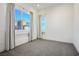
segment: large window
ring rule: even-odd
[[[30,27],[31,14],[30,13],[26,11],[26,12],[22,10],[18,9],[15,9],[15,30],[25,30],[29,31]]]
[[[46,17],[45,16],[41,16],[41,32],[45,32],[46,30]]]

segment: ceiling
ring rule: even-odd
[[[60,4],[61,3],[23,3],[21,4],[21,3],[17,5],[22,5],[24,7],[31,7],[37,10],[41,10],[49,7],[53,7]],[[39,4],[39,7],[36,6]]]
[[[57,5],[59,4],[51,3],[40,3],[39,2],[39,7],[37,7],[38,4],[34,4],[32,5],[35,9],[40,10],[50,7],[52,7]]]

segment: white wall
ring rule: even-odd
[[[5,27],[6,15],[6,4],[1,4],[0,2],[0,52],[4,51],[5,49]]]
[[[73,22],[72,24],[73,18],[73,4],[63,4],[53,7],[48,8],[40,11],[39,14],[42,14],[46,16],[47,21],[47,25],[46,32],[44,36],[44,38],[50,40],[54,40],[64,42],[72,43],[72,34]]]
[[[74,15],[73,28],[73,41],[74,45],[79,53],[79,4],[74,4]]]

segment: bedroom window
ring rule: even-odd
[[[19,9],[15,9],[15,30],[25,30],[29,31],[30,27],[30,23],[31,15],[30,13],[26,11],[26,12],[22,10]]]

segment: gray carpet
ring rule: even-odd
[[[78,56],[79,55],[76,50],[72,44],[64,43],[55,41],[41,40],[43,39],[39,40],[35,40],[29,43],[24,44],[19,46],[14,49],[11,50],[7,52],[4,52],[0,53],[1,56]]]

